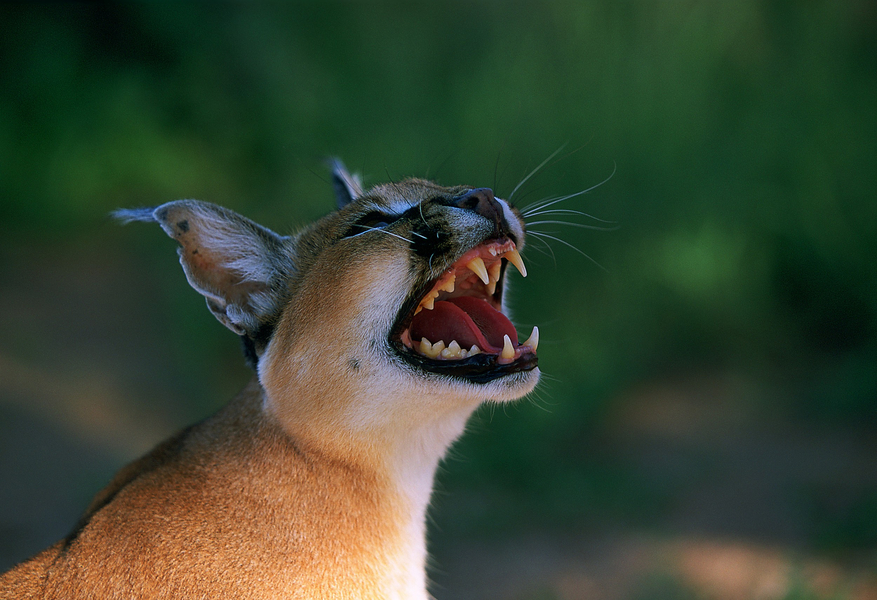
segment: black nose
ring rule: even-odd
[[[453,199],[451,205],[470,210],[488,219],[498,226],[501,226],[504,221],[504,215],[502,207],[496,199],[492,190],[488,188],[476,188],[458,197]]]

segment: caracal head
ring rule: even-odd
[[[180,259],[189,283],[205,297],[211,313],[242,339],[246,355],[257,370],[269,410],[288,423],[306,423],[319,429],[374,430],[415,426],[454,411],[470,411],[484,400],[507,401],[530,393],[539,379],[537,361],[538,329],[522,342],[505,312],[503,293],[510,264],[526,276],[520,254],[526,233],[519,213],[489,189],[466,186],[444,187],[416,178],[366,189],[337,162],[333,173],[339,208],[293,236],[281,236],[225,208],[191,199],[171,202],[155,208],[118,211],[117,216],[125,220],[157,221],[179,244]]]

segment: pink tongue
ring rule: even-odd
[[[469,349],[473,344],[484,350],[498,353],[503,346],[503,336],[508,334],[514,345],[518,343],[517,333],[512,324],[503,314],[493,309],[487,301],[477,298],[464,296],[436,302],[433,310],[421,310],[413,319],[410,330],[411,339],[417,343],[424,337],[432,343],[442,340],[447,344],[455,339],[462,348]]]

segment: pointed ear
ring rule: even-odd
[[[205,297],[210,310],[220,322],[239,335],[254,337],[262,325],[276,315],[285,296],[285,280],[294,268],[291,251],[286,244],[288,240],[234,212],[209,203],[192,200],[181,200],[162,205],[154,209],[117,210],[113,215],[124,222],[139,221],[157,222],[168,235],[181,243],[178,251],[183,268],[190,285]]]
[[[333,158],[328,161],[332,171],[332,179],[336,200],[337,208],[342,208],[354,200],[363,195],[362,183],[358,174],[350,174],[342,162],[338,158]]]

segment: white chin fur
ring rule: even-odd
[[[532,392],[538,383],[541,375],[539,368],[528,371],[516,373],[502,377],[485,384],[477,384],[454,379],[444,376],[439,376],[443,383],[437,384],[449,389],[445,394],[468,399],[475,405],[485,401],[506,402],[517,400]],[[434,389],[436,384],[429,382],[428,386]]]
[[[517,400],[532,392],[538,383],[541,375],[538,367],[530,371],[520,372],[500,378],[484,386],[480,386],[484,399],[502,402]]]

